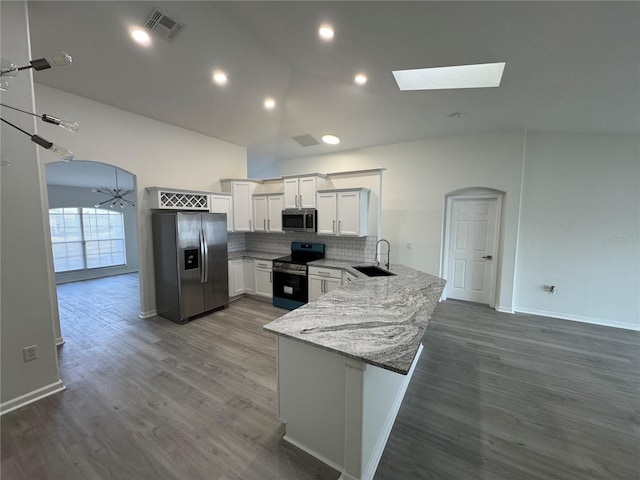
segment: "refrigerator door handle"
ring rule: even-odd
[[[203,265],[204,263],[204,282],[202,283],[207,283],[208,281],[208,273],[209,267],[208,262],[209,264],[208,253],[208,246],[207,241],[204,230],[201,230],[202,239],[204,254]]]
[[[204,283],[204,250],[203,237],[203,233],[201,229],[199,233],[200,261],[200,283]]]

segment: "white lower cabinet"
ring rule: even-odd
[[[243,258],[228,260],[228,270],[229,292],[229,297],[233,297],[245,293],[244,268],[244,262]]]
[[[326,293],[342,286],[342,270],[340,269],[325,268],[309,266],[308,271],[308,278],[309,302],[313,301]]]
[[[244,272],[244,289],[245,293],[252,294],[254,293],[254,260],[249,258],[245,258],[243,262]]]
[[[273,288],[272,283],[273,279],[272,268],[272,263],[264,260],[254,260],[254,294],[257,296],[261,296],[267,298],[272,298],[273,294]]]
[[[356,276],[345,270],[343,273],[343,285],[351,282],[357,278]]]

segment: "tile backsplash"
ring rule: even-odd
[[[324,243],[326,247],[325,254],[327,258],[357,262],[372,262],[375,258],[376,237],[343,237],[321,236],[310,233],[286,233],[282,234],[256,233],[234,233],[228,234],[229,252],[248,250],[287,254],[290,253],[291,242],[296,241],[307,242]]]

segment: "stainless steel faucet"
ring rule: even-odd
[[[382,242],[386,242],[388,248],[387,253],[387,261],[385,265],[388,270],[390,267],[390,243],[385,239],[381,239],[377,241],[376,246],[376,256],[377,264],[379,267],[380,263],[378,259],[378,245]]]

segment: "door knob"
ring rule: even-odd
[[[492,258],[492,256],[490,255],[486,255],[488,256],[484,256],[481,258],[491,260]]]

